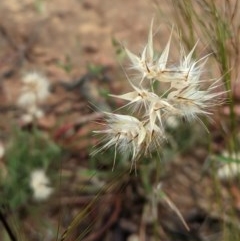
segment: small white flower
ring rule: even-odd
[[[36,200],[41,201],[46,199],[52,194],[53,190],[53,188],[49,186],[50,183],[48,178],[45,173],[44,170],[40,169],[36,169],[38,170],[34,170],[31,174],[30,181],[30,186],[33,192],[33,195]]]
[[[238,162],[231,162],[229,163],[228,163],[221,167],[217,172],[217,176],[222,180],[232,179],[239,175],[240,173],[240,163]],[[239,160],[240,162],[240,159]]]
[[[140,241],[141,240],[138,234],[131,234],[127,239],[127,241]]]
[[[22,93],[34,93],[36,96],[37,101],[40,102],[44,101],[48,96],[49,94],[49,83],[48,79],[44,76],[36,72],[29,72],[31,73],[27,73],[22,79],[23,84]]]
[[[236,177],[240,174],[240,153],[236,153],[230,154],[229,152],[225,151],[222,154],[223,157],[227,159],[231,159],[231,162],[225,163],[224,163],[222,167],[219,168],[217,172],[217,176],[222,180],[228,180],[232,179]]]
[[[173,129],[177,129],[175,128],[179,127],[179,121],[176,116],[172,115],[171,115],[167,117],[166,120],[166,124],[169,128]]]
[[[30,107],[34,105],[37,106],[38,104],[43,102],[49,95],[49,83],[47,79],[42,75],[39,74],[35,72],[33,72],[26,74],[22,79],[22,84],[21,93],[18,99],[17,104],[22,108],[27,110]]]
[[[20,107],[27,110],[32,106],[34,105],[35,107],[37,100],[37,98],[34,92],[22,92],[18,99],[17,103],[19,107]]]
[[[43,117],[44,116],[44,112],[40,109],[39,109],[34,106],[33,107],[29,109],[28,113],[26,113],[21,116],[21,120],[22,124],[29,124],[33,122],[35,118],[36,119],[39,119]]]
[[[20,119],[22,124],[24,125],[31,124],[33,122],[34,118],[32,115],[28,114],[24,114],[20,117],[22,118]]]
[[[40,110],[39,105],[41,103],[48,97],[49,93],[49,83],[47,79],[42,75],[39,74],[35,72],[33,72],[26,74],[22,79],[22,86],[20,95],[17,101],[17,105],[23,109],[28,117],[22,117],[22,119],[26,119],[26,120],[31,122],[32,120],[29,119],[39,118],[43,116],[43,112]],[[29,116],[30,115],[33,117],[29,118]]]
[[[38,119],[43,117],[44,116],[44,112],[42,110],[35,106],[31,106],[28,111],[29,115],[30,115],[34,118]]]
[[[44,115],[44,113],[38,106],[32,105],[31,104],[28,108],[26,113],[22,114],[20,119],[21,119],[22,124],[29,124],[33,122],[34,120],[42,118]]]

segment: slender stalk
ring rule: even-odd
[[[211,1],[212,9],[213,13],[212,14],[214,18],[215,22],[216,30],[216,41],[218,46],[217,46],[219,54],[218,55],[223,75],[223,80],[225,87],[225,89],[229,92],[227,92],[229,104],[230,112],[230,124],[231,136],[229,146],[231,153],[237,152],[236,151],[236,144],[237,140],[236,133],[236,118],[234,110],[234,103],[231,85],[231,74],[229,64],[230,63],[228,50],[227,49],[226,42],[227,38],[226,33],[228,29],[226,29],[227,22],[222,19],[221,20],[220,14],[216,8],[215,2]]]
[[[18,241],[12,230],[7,221],[4,215],[0,209],[0,220],[3,225],[3,226],[8,234],[11,241]]]
[[[236,123],[236,116],[234,110],[234,103],[231,83],[233,80],[233,74],[231,70],[232,66],[236,67],[236,63],[239,57],[238,45],[239,41],[236,37],[238,30],[234,29],[233,19],[235,18],[237,10],[237,3],[234,4],[233,13],[229,6],[225,11],[217,5],[214,0],[196,0],[196,2],[189,0],[180,1],[172,0],[173,6],[176,13],[175,15],[178,25],[183,33],[183,39],[188,47],[194,37],[194,34],[199,31],[198,35],[203,36],[209,41],[210,47],[214,54],[214,56],[220,68],[225,88],[227,92],[227,99],[229,104],[230,114],[230,128],[229,149],[231,153],[235,153],[237,148]],[[187,28],[181,24],[183,21],[187,23]],[[233,52],[229,50],[229,47],[233,48]],[[231,64],[233,60],[235,63]]]

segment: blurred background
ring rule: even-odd
[[[146,241],[150,240],[191,241],[240,240],[239,213],[240,209],[239,166],[240,156],[238,152],[239,148],[240,85],[238,79],[239,57],[239,10],[238,1],[188,0],[175,1],[142,0],[134,1],[100,0],[1,0],[0,5],[0,127],[0,240],[5,241],[27,240],[32,241],[71,240],[98,241]],[[160,152],[138,162],[137,173],[130,173],[131,162],[124,162],[119,156],[112,171],[114,152],[110,150],[93,156],[90,155],[99,139],[92,132],[98,129],[103,116],[102,111],[112,111],[122,106],[125,102],[111,98],[108,94],[121,94],[130,89],[126,76],[129,70],[129,63],[123,45],[136,54],[140,53],[147,41],[150,24],[154,17],[154,43],[159,52],[165,47],[173,28],[173,37],[170,56],[171,61],[175,62],[179,55],[179,38],[183,41],[187,53],[199,41],[196,50],[196,59],[211,53],[204,75],[208,78],[221,78],[222,85],[227,92],[225,104],[213,110],[212,119],[202,119],[208,130],[200,123],[178,122],[174,119],[168,123],[167,130],[169,140]],[[34,84],[39,78],[44,83],[39,86]]]

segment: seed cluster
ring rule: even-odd
[[[153,32],[152,34],[153,20],[150,29],[147,43],[139,57],[126,48],[125,51],[131,62],[131,69],[137,72],[138,80],[138,85],[134,84],[128,79],[133,91],[120,95],[111,95],[112,97],[122,99],[129,102],[124,106],[131,106],[132,110],[131,115],[124,115],[112,113],[105,113],[106,116],[105,129],[94,132],[105,135],[100,142],[101,147],[92,153],[95,154],[113,146],[115,149],[115,155],[114,162],[118,151],[131,159],[133,164],[143,155],[149,154],[155,150],[159,150],[166,139],[165,130],[167,120],[173,117],[182,118],[191,121],[196,119],[200,121],[199,115],[210,115],[212,107],[221,103],[223,92],[219,92],[218,89],[220,80],[205,80],[201,79],[204,68],[207,61],[208,55],[196,60],[192,57],[197,43],[187,55],[181,43],[180,59],[179,63],[171,66],[168,62],[172,33],[166,46],[159,56],[153,48]],[[164,82],[169,84],[168,90],[161,94],[154,90],[154,82]],[[209,83],[207,87],[203,88],[203,83]],[[141,118],[134,117],[140,115],[137,113],[141,113]]]

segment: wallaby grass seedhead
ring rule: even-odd
[[[133,91],[120,95],[110,95],[111,97],[121,99],[130,102],[117,110],[131,105],[133,112],[131,115],[122,115],[114,113],[105,113],[106,119],[106,129],[94,132],[105,135],[101,142],[103,146],[93,152],[93,155],[111,147],[115,148],[114,162],[115,167],[116,153],[117,151],[125,155],[129,155],[132,163],[136,164],[136,161],[140,159],[143,155],[149,154],[156,149],[161,150],[163,142],[167,140],[165,133],[166,122],[168,118],[174,116],[180,118],[184,118],[190,121],[197,120],[205,126],[199,117],[202,115],[210,115],[214,107],[223,103],[222,102],[224,91],[218,91],[219,84],[219,80],[207,79],[202,79],[202,74],[209,56],[208,54],[197,60],[193,56],[197,43],[193,47],[188,54],[181,43],[180,59],[178,64],[173,65],[168,63],[172,33],[166,46],[160,55],[157,54],[153,45],[153,20],[152,20],[148,37],[148,41],[139,57],[126,48],[124,48],[131,63],[131,69],[139,73],[139,77],[138,84],[134,84],[128,79]],[[169,87],[166,91],[162,91],[154,87],[154,82],[164,83],[168,83]],[[147,88],[142,87],[143,82],[147,84]]]

